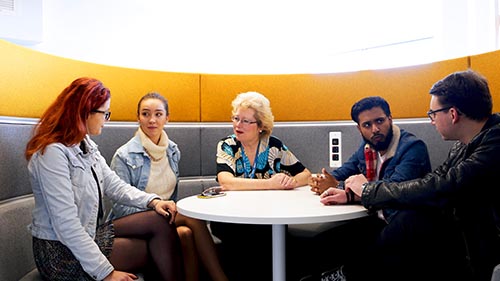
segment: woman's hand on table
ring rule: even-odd
[[[294,177],[286,175],[287,174],[282,173],[278,173],[274,175],[268,180],[270,182],[272,190],[273,189],[285,189],[285,190],[289,189],[293,189],[299,186],[297,181]]]

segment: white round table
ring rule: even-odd
[[[193,196],[182,199],[177,202],[178,212],[186,216],[203,220],[233,223],[260,224],[272,224],[273,266],[273,281],[286,281],[285,254],[286,224],[297,224],[318,223],[349,220],[367,216],[367,211],[362,205],[334,205],[326,206],[319,202],[319,196],[310,191],[309,185],[291,190],[267,190],[245,191],[228,191],[226,196],[204,199]]]

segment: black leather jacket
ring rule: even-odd
[[[412,208],[436,208],[452,215],[464,235],[472,269],[477,280],[489,280],[495,265],[500,263],[500,120],[500,114],[494,114],[489,119],[479,134],[475,136],[469,144],[465,145],[458,142],[451,148],[448,157],[444,163],[434,171],[419,179],[397,183],[377,182],[368,184],[363,192],[362,203],[368,210],[377,210],[383,208],[405,209]]]

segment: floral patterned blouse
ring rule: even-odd
[[[217,174],[223,171],[231,172],[236,177],[263,179],[267,179],[277,173],[284,173],[290,176],[294,176],[299,173],[305,170],[305,167],[295,156],[281,140],[274,136],[263,138],[260,141],[254,165],[250,165],[250,161],[246,155],[243,147],[234,134],[223,138],[217,145]]]

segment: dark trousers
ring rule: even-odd
[[[440,211],[428,210],[404,210],[398,212],[391,220],[389,224],[383,228],[374,245],[359,253],[359,264],[348,264],[348,271],[361,280],[366,280],[367,277],[378,280],[472,280],[467,268],[465,245],[462,234],[451,216],[443,215]],[[364,255],[367,260],[362,260]]]
[[[227,223],[211,222],[210,225],[213,234],[221,240],[220,251],[221,261],[229,280],[236,280],[240,281],[253,280],[261,280],[263,281],[272,280],[272,225],[266,225],[238,224]]]
[[[321,273],[352,264],[356,266],[355,270],[357,270],[357,262],[364,259],[366,249],[374,245],[380,232],[386,223],[375,216],[370,216],[349,221],[342,225],[336,226],[311,237],[298,236],[289,234],[287,238],[287,280],[298,280],[305,276],[313,276],[313,280],[320,280]]]
[[[472,280],[466,266],[464,242],[461,234],[452,220],[436,211],[424,211],[407,210],[396,213],[389,224],[374,216],[367,217],[351,221],[345,224],[326,231],[312,238],[289,237],[289,255],[295,272],[290,273],[291,280],[299,280],[300,276],[312,275],[317,278],[323,272],[342,266],[347,280],[403,280],[407,281],[418,280]]]

